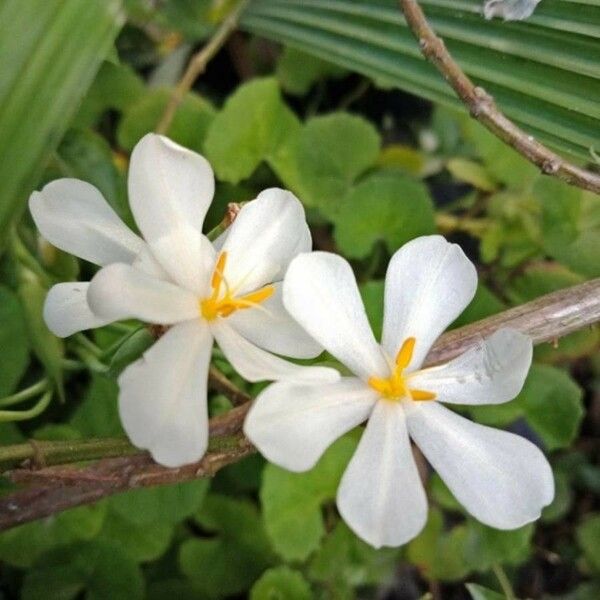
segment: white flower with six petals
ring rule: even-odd
[[[350,265],[340,256],[322,252],[300,255],[291,262],[283,284],[284,304],[290,314],[326,349],[356,376],[321,385],[282,381],[272,384],[257,397],[244,426],[245,434],[269,461],[293,471],[308,471],[335,439],[368,419],[367,425],[338,488],[337,503],[340,513],[356,534],[375,547],[401,545],[417,535],[427,520],[427,501],[411,451],[411,437],[466,510],[481,522],[499,529],[514,529],[536,519],[555,494],[552,471],[542,452],[532,443],[514,434],[476,424],[447,409],[442,403],[474,405],[503,403],[515,397],[522,387],[532,359],[532,340],[515,330],[501,329],[477,346],[444,365],[420,369],[437,336],[466,308],[476,291],[477,271],[459,247],[437,235],[413,239],[393,256],[386,275],[383,332],[381,346],[374,340]]]
[[[147,134],[132,152],[128,182],[130,206],[143,239],[128,229],[93,186],[79,180],[65,179],[52,182],[30,198],[30,210],[40,231],[53,245],[103,267],[90,282],[59,283],[50,290],[43,313],[50,330],[63,337],[84,329],[101,326],[120,319],[136,318],[149,323],[172,326],[140,359],[129,366],[119,377],[119,411],[125,431],[136,446],[149,450],[156,461],[169,467],[200,460],[208,445],[207,375],[214,338],[233,367],[248,381],[288,379],[334,381],[340,379],[336,370],[320,367],[300,367],[271,353],[297,358],[313,358],[323,350],[289,315],[281,302],[281,279],[294,256],[311,250],[311,238],[301,203],[288,191],[269,188],[243,207],[232,225],[213,244],[202,233],[202,225],[214,192],[214,175],[206,159],[156,134]]]

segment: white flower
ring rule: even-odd
[[[491,19],[495,17],[500,17],[507,21],[524,20],[531,16],[541,0],[486,0],[483,9],[484,15],[486,19]]]
[[[297,366],[270,353],[274,352],[296,358],[313,358],[323,350],[288,314],[281,301],[281,280],[291,259],[311,249],[311,238],[301,204],[289,191],[268,189],[242,208],[233,224],[212,244],[202,233],[202,225],[214,192],[214,175],[206,159],[160,136],[148,133],[132,152],[128,183],[131,210],[144,239],[137,236],[124,225],[95,188],[79,180],[63,179],[51,183],[30,198],[30,210],[40,231],[55,246],[103,266],[90,283],[62,283],[50,289],[44,311],[47,324],[58,335],[65,336],[85,328],[100,326],[121,319],[136,318],[151,323],[172,326],[143,357],[128,367],[119,378],[119,407],[122,424],[134,445],[149,450],[157,462],[174,467],[200,459],[208,444],[207,375],[214,338],[235,369],[249,381],[288,379],[295,381],[315,378],[334,382],[340,375],[333,369]]]
[[[476,288],[476,270],[459,247],[436,235],[412,240],[393,256],[386,275],[384,327],[381,346],[374,340],[349,263],[336,255],[320,252],[301,255],[292,261],[284,281],[284,304],[292,316],[335,357],[356,375],[328,384],[311,386],[287,381],[272,384],[259,395],[245,422],[245,433],[267,459],[292,471],[308,471],[335,439],[368,419],[366,429],[341,481],[337,496],[339,512],[356,534],[375,547],[401,545],[417,535],[426,521],[427,501],[411,451],[409,435],[469,513],[486,524],[501,529],[514,529],[537,518],[553,497],[553,476],[549,465],[539,448],[517,435],[476,424],[450,411],[442,403],[475,405],[507,402],[519,392],[532,361],[532,340],[515,330],[503,329],[495,332],[490,338],[445,365],[419,370],[434,341],[471,301]]]

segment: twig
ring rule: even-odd
[[[528,334],[535,344],[554,341],[575,331],[592,325],[600,320],[600,277],[587,282],[548,294],[528,303],[510,309],[477,322],[448,332],[441,336],[427,356],[426,363],[433,364],[444,362],[460,354],[483,338],[489,337],[493,332],[502,327],[510,327]]]
[[[423,12],[416,0],[398,0],[408,25],[418,42],[423,55],[436,67],[453,88],[462,102],[466,105],[471,115],[495,135],[539,168],[543,174],[554,176],[575,186],[600,194],[600,175],[579,167],[568,162],[550,150],[519,128],[499,110],[492,96],[481,87],[475,86],[448,52],[443,41],[437,36],[427,21]]]
[[[218,52],[223,46],[232,32],[236,28],[240,14],[246,3],[243,0],[236,9],[225,19],[205,46],[197,53],[193,55],[181,79],[173,91],[159,123],[156,128],[156,133],[164,134],[168,131],[177,109],[186,94],[191,88],[196,80],[205,70],[208,63]]]
[[[69,508],[95,502],[107,496],[136,488],[178,483],[202,477],[211,477],[223,466],[239,460],[254,451],[251,445],[243,436],[238,435],[233,443],[225,449],[210,452],[198,463],[174,469],[168,469],[158,465],[146,454],[103,460],[85,469],[78,469],[71,467],[52,467],[38,471],[19,470],[14,472],[12,478],[14,482],[35,484],[25,490],[3,497],[0,503],[0,531],[14,526],[52,515]]]
[[[21,467],[4,474],[13,483],[28,483],[31,487],[0,498],[0,530],[50,515],[72,507],[96,501],[104,497],[129,489],[185,481],[198,477],[211,477],[222,467],[240,460],[254,451],[251,445],[240,433],[250,402],[246,402],[224,414],[210,420],[211,449],[201,462],[176,469],[167,469],[155,464],[146,453],[138,453],[131,456],[107,459],[83,468],[71,467],[48,467],[37,470]],[[536,344],[551,341],[600,321],[600,278],[546,296],[478,322],[444,334],[435,344],[424,363],[428,366],[457,356],[500,327],[513,327],[531,336]],[[6,456],[20,446],[8,446],[2,449]],[[50,464],[46,446],[42,451],[42,460]],[[25,458],[33,458],[35,449],[31,447]],[[69,460],[83,460],[81,455]],[[70,459],[64,455],[65,463]]]

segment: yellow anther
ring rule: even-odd
[[[218,257],[211,280],[211,285],[212,291],[211,295],[199,301],[201,315],[206,319],[210,321],[218,317],[227,317],[237,310],[241,310],[255,307],[270,297],[274,292],[274,286],[267,286],[258,290],[237,298],[234,297],[224,277],[224,271],[227,259],[227,252],[222,252]],[[224,296],[220,297],[222,284],[225,288]]]
[[[217,260],[211,281],[211,287],[213,288],[213,292],[218,291],[223,280],[224,276],[223,274],[227,259],[227,252],[223,251],[219,256]]]
[[[395,363],[398,369],[403,370],[409,365],[412,358],[416,341],[415,337],[408,337],[403,343],[396,357]]]
[[[418,401],[423,401],[432,400],[436,398],[436,394],[432,392],[426,391],[424,390],[410,389],[410,394],[413,400]]]
[[[404,376],[403,372],[411,362],[416,342],[415,337],[409,337],[403,343],[396,357],[394,369],[391,373],[389,378],[371,377],[368,380],[368,384],[386,399],[399,401],[405,398],[411,398],[416,401],[434,400],[437,397],[435,393],[423,390],[411,389],[408,384],[410,379]]]

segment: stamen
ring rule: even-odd
[[[415,337],[408,337],[403,343],[396,357],[396,365],[398,369],[403,370],[409,365],[412,358],[416,341]]]
[[[435,393],[423,390],[410,389],[410,393],[413,400],[417,401],[421,401],[434,400],[437,396]]]
[[[381,394],[387,397],[391,394],[391,385],[389,380],[375,377],[370,377],[368,380],[368,384],[374,389]]]
[[[222,252],[218,257],[211,280],[211,285],[212,291],[211,295],[199,301],[200,311],[203,317],[209,321],[219,317],[227,317],[237,310],[259,307],[259,305],[271,296],[275,291],[274,286],[268,286],[238,298],[235,298],[224,275],[224,270],[227,259],[227,252]],[[220,299],[222,285],[225,287],[224,294]]]
[[[250,304],[250,305],[259,304],[263,302],[267,299],[272,296],[275,290],[274,286],[267,286],[254,292],[245,295],[238,299],[237,301],[241,303],[242,302]]]
[[[227,259],[227,252],[223,250],[220,254],[217,260],[211,281],[211,287],[216,291],[218,291],[223,280],[224,276],[223,274]]]
[[[386,399],[397,401],[408,398],[418,401],[432,400],[436,398],[436,394],[425,390],[411,389],[408,385],[409,375],[405,377],[403,372],[411,362],[416,342],[415,337],[409,337],[403,343],[396,357],[395,366],[391,372],[389,378],[382,378],[373,376],[368,379],[368,384]]]

